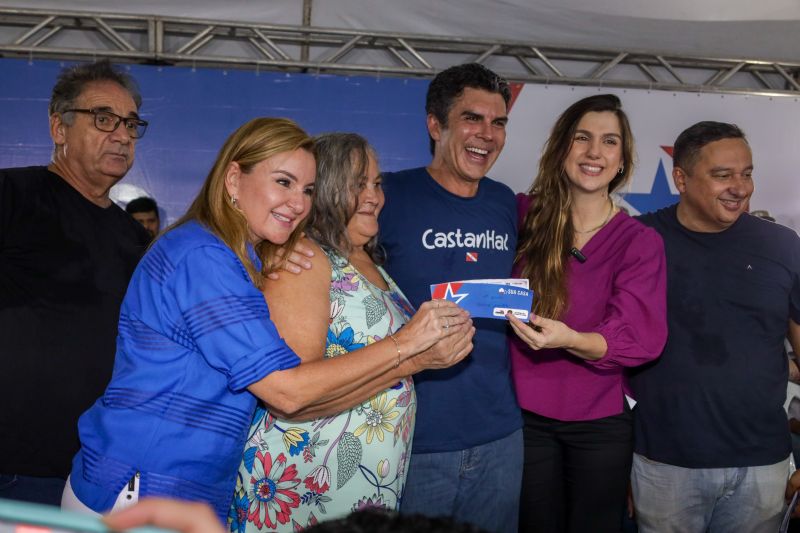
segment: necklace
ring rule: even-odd
[[[613,202],[609,199],[609,210],[607,215],[603,222],[597,226],[593,228],[586,230],[582,230],[574,229],[574,232],[578,234],[586,234],[591,233],[598,230],[602,228],[607,224],[611,217],[614,210],[614,206]]]

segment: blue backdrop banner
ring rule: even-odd
[[[394,170],[427,164],[430,159],[424,107],[428,80],[279,73],[239,70],[123,65],[138,82],[143,96],[141,116],[151,123],[144,138],[137,142],[135,164],[127,176],[112,192],[112,197],[123,203],[141,194],[151,195],[159,202],[164,222],[172,221],[181,215],[197,192],[226,137],[242,123],[259,116],[289,117],[313,134],[334,131],[352,131],[363,135],[376,147],[383,170]],[[58,73],[68,62],[0,59],[0,118],[0,168],[48,164],[53,148],[48,131],[47,103]]]

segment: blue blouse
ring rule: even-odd
[[[81,449],[74,459],[70,482],[76,495],[87,506],[99,512],[110,510],[121,490],[136,472],[140,473],[139,497],[162,496],[208,502],[224,522],[233,493],[237,468],[257,399],[245,389],[274,371],[295,367],[301,362],[280,337],[270,318],[265,300],[234,253],[223,242],[198,223],[189,222],[169,232],[156,241],[136,269],[122,305],[113,377],[105,393],[78,421]]]

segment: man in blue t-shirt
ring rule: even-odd
[[[632,487],[640,532],[776,531],[781,521],[791,445],[784,404],[788,375],[784,341],[787,334],[796,353],[800,347],[800,237],[789,228],[749,215],[746,211],[754,188],[752,154],[743,132],[736,125],[702,121],[681,133],[675,143],[673,178],[681,197],[678,204],[638,218],[658,230],[665,241],[668,275],[668,340],[661,358],[635,372],[630,382],[638,402],[635,412],[635,452],[632,473]]]
[[[478,63],[452,67],[438,74],[429,86],[426,103],[427,121],[433,159],[429,166],[384,175],[386,203],[380,215],[381,241],[387,256],[385,267],[415,306],[430,299],[430,285],[439,282],[489,278],[507,278],[510,274],[516,250],[516,213],[514,194],[508,187],[485,176],[504,147],[510,90],[506,81]],[[417,374],[414,378],[419,404],[412,452],[401,511],[436,516],[447,515],[491,531],[516,532],[522,465],[522,420],[511,383],[505,320],[475,319],[474,350],[468,358],[449,369]]]

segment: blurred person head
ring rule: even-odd
[[[125,210],[147,230],[151,237],[155,237],[160,229],[160,218],[157,204],[154,199],[147,197],[139,197],[127,203]]]
[[[223,527],[208,504],[161,498],[144,498],[133,506],[114,512],[103,517],[103,523],[115,530],[121,530],[150,525],[174,530],[180,533],[222,533]],[[483,533],[481,529],[469,524],[459,523],[448,517],[428,517],[418,514],[407,515],[376,507],[353,512],[345,517],[312,524],[302,530],[308,533]]]
[[[758,218],[772,222],[776,222],[776,219],[770,214],[768,210],[754,210],[749,213]]]
[[[470,524],[457,522],[449,517],[429,517],[418,514],[402,514],[382,508],[370,508],[356,511],[343,518],[318,523],[303,530],[308,533],[485,533],[484,530]]]

